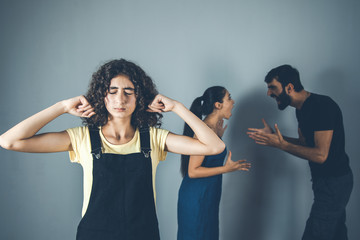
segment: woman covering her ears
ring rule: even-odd
[[[179,102],[158,94],[152,79],[137,65],[124,59],[109,61],[102,66],[93,75],[87,94],[61,101],[19,123],[5,133],[0,136],[0,147],[15,151],[43,153],[69,151],[71,162],[77,162],[83,167],[84,195],[81,221],[78,227],[76,240],[118,240],[122,239],[135,240],[155,240],[159,239],[158,223],[155,208],[155,193],[154,184],[156,168],[159,162],[165,159],[167,152],[191,155],[205,155],[218,154],[224,150],[225,145],[211,129]],[[177,135],[160,128],[161,112],[174,112],[185,121],[196,134],[197,139],[187,136]],[[36,134],[40,129],[61,115],[66,113],[83,118],[84,126],[68,129],[64,131]]]
[[[227,152],[225,148],[221,154],[211,156],[184,154],[181,157],[181,171],[183,180],[179,190],[178,201],[178,229],[177,240],[219,240],[219,205],[221,196],[222,182],[222,174],[229,172],[240,170],[248,171],[251,165],[244,160],[232,161],[230,150],[225,165],[223,163]],[[234,102],[229,93],[224,87],[215,86],[207,89],[202,96],[195,99],[192,104],[190,110],[201,119],[205,116],[204,121],[221,139],[227,126],[223,127],[223,118],[228,119],[232,116],[231,112]],[[194,133],[191,127],[185,122],[184,130],[184,134],[198,140],[197,133]]]

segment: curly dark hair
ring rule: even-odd
[[[135,87],[136,103],[136,107],[132,115],[131,123],[134,128],[140,127],[161,126],[161,122],[162,114],[158,113],[147,112],[148,106],[158,93],[155,85],[150,77],[137,65],[129,61],[122,59],[117,60],[111,60],[103,65],[92,75],[92,79],[85,97],[94,108],[96,114],[89,118],[83,118],[83,124],[84,124],[90,127],[95,127],[104,126],[108,121],[108,112],[105,106],[105,102],[104,100],[109,90],[111,79],[120,75],[126,75]]]

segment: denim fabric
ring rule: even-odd
[[[302,240],[347,240],[347,229],[345,224],[346,216],[346,206],[349,200],[353,187],[353,175],[351,171],[349,173],[341,177],[321,178],[312,179],[313,183],[312,186],[314,194],[314,202],[307,222]]]

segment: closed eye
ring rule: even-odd
[[[118,87],[110,86],[109,89],[109,94],[116,94],[117,93]]]
[[[134,88],[126,87],[128,88],[124,88],[124,93],[127,95],[133,95],[135,91],[135,89]]]

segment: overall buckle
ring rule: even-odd
[[[142,150],[143,155],[144,153],[145,158],[149,158],[151,151],[151,149],[147,150]]]
[[[91,153],[96,159],[100,159],[102,151],[102,150],[101,146],[100,148],[98,148],[92,151]]]

